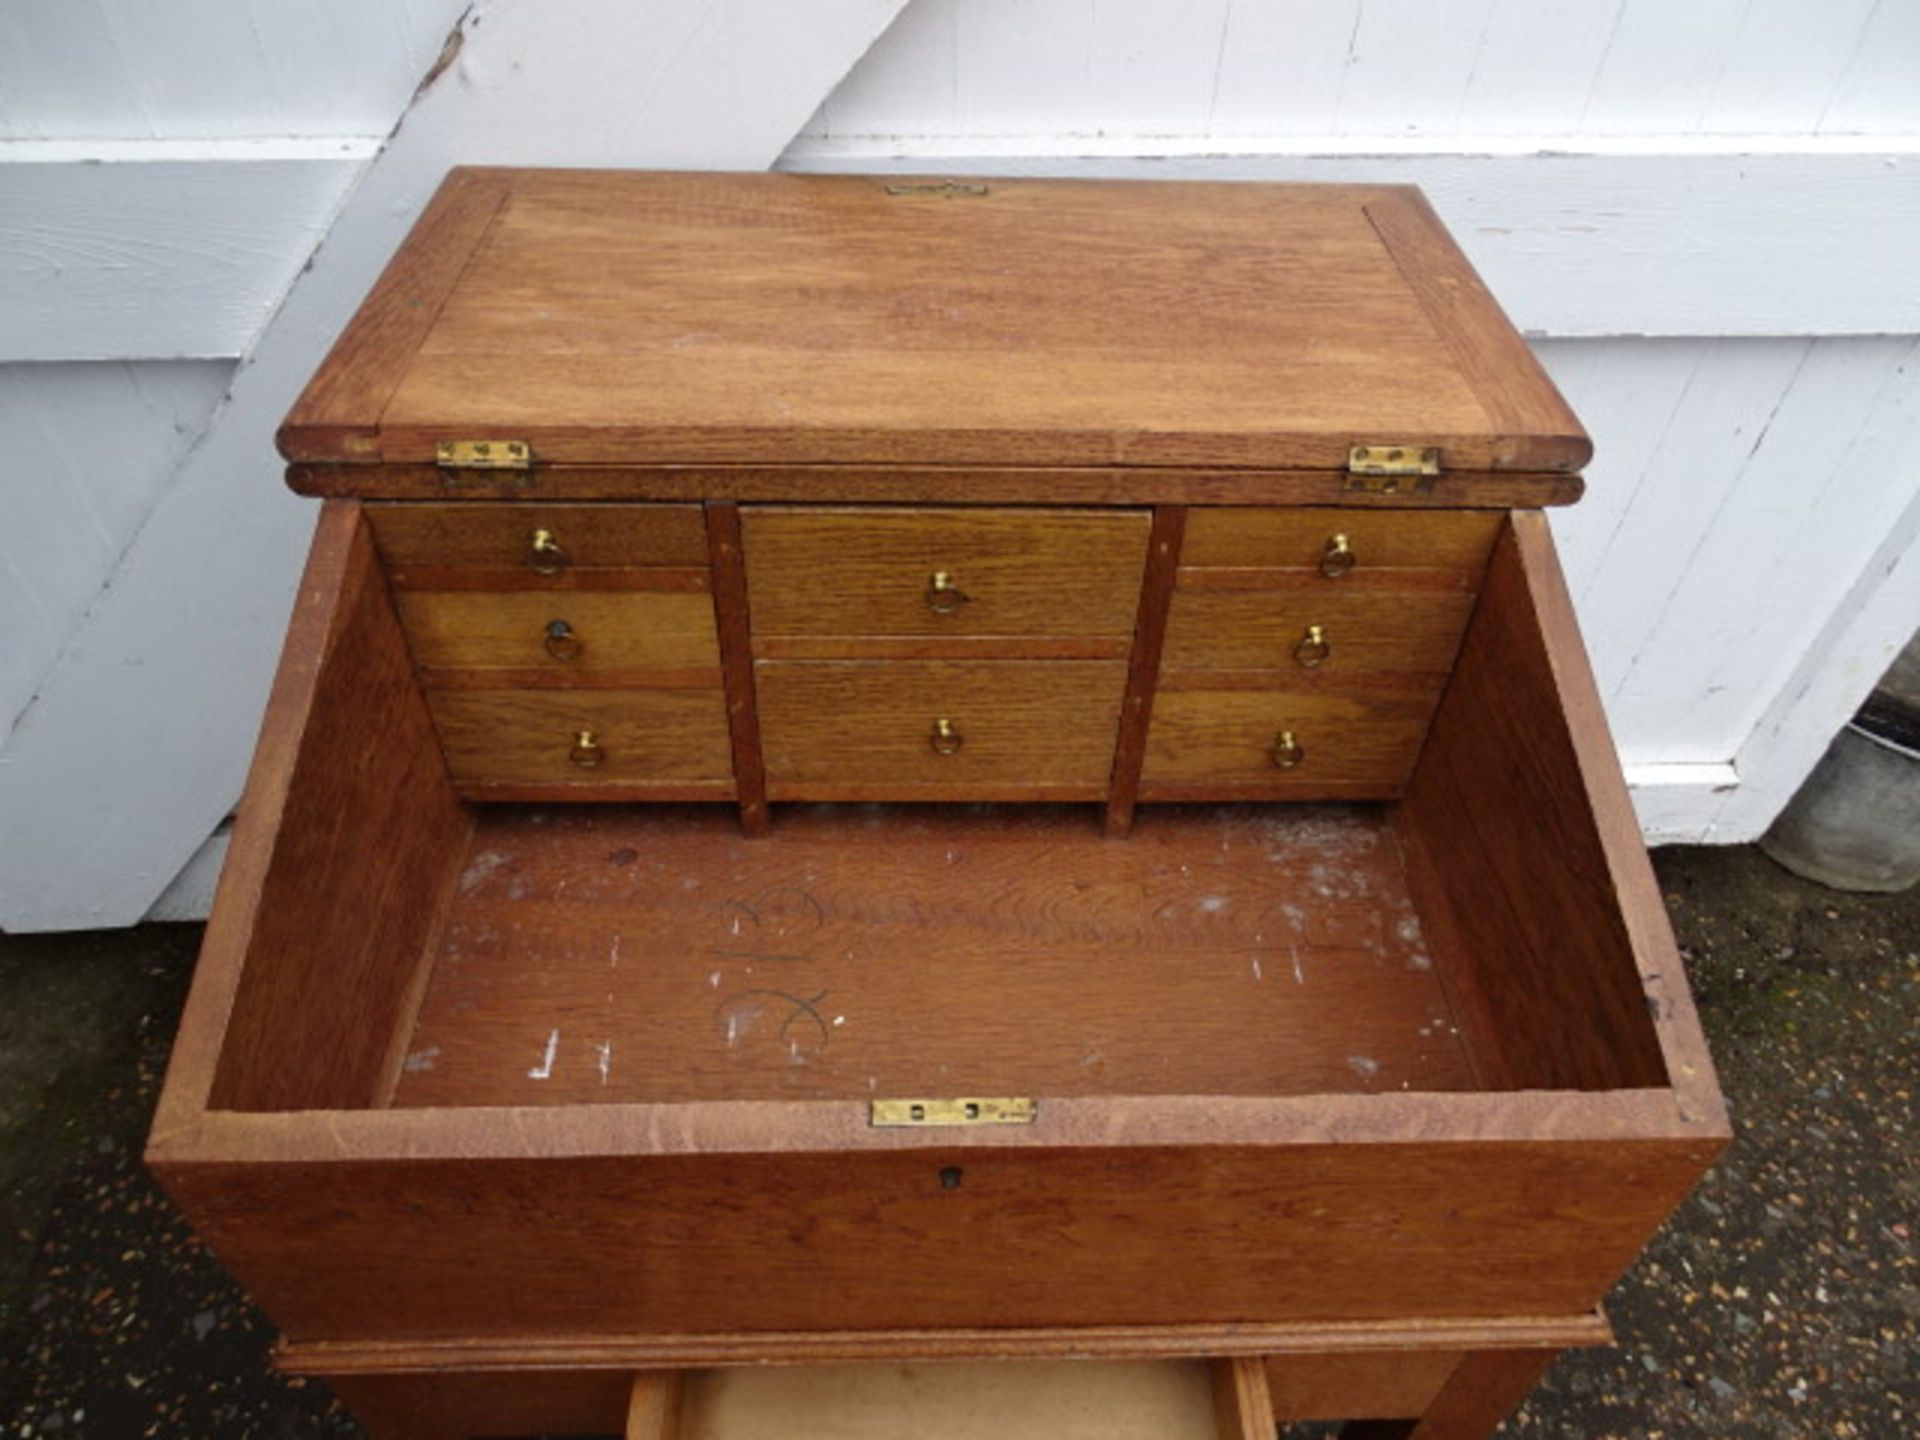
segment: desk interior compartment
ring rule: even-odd
[[[780,811],[770,837],[745,840],[725,805],[478,805],[451,780],[366,521],[351,501],[325,508],[154,1132],[149,1159],[203,1236],[297,1345],[573,1338],[1077,1327],[1174,1328],[1589,1312],[1725,1141],[1725,1116],[1541,518],[1522,512],[1503,523],[1453,672],[1401,798],[1355,805],[1147,805],[1128,838],[1105,838],[1096,806],[796,806]],[[875,1100],[1030,1099],[1026,1124],[875,1126]]]

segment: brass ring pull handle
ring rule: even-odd
[[[1336,533],[1329,538],[1319,564],[1320,573],[1326,578],[1337,579],[1349,573],[1357,562],[1357,557],[1351,547],[1348,536],[1343,533]]]
[[[583,643],[566,619],[555,619],[546,624],[543,641],[544,649],[549,656],[558,661],[571,661],[577,658],[584,648]]]
[[[556,574],[568,565],[570,558],[553,533],[546,529],[535,529],[530,538],[526,559],[529,566],[538,573],[547,575]]]
[[[1272,746],[1271,755],[1273,764],[1279,769],[1293,769],[1305,760],[1305,750],[1291,730],[1282,730],[1277,735]]]
[[[582,729],[577,733],[568,757],[574,765],[587,769],[595,768],[604,762],[606,752],[592,729]]]
[[[944,756],[950,756],[959,752],[964,743],[964,738],[956,728],[951,720],[941,716],[934,721],[929,740],[929,744],[935,753]]]
[[[928,608],[936,613],[946,615],[954,614],[972,598],[959,587],[952,573],[944,570],[937,570],[931,575],[923,598]]]
[[[1304,634],[1293,650],[1293,656],[1297,663],[1306,668],[1316,668],[1331,657],[1331,644],[1324,627],[1316,623],[1306,627]]]

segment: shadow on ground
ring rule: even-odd
[[[1566,1356],[1504,1434],[1515,1437],[1650,1440],[1697,1436],[1785,1440],[1814,1436],[1890,1440],[1920,1431],[1920,1297],[1912,1250],[1920,1177],[1914,1137],[1914,1093],[1920,1078],[1920,891],[1896,897],[1839,896],[1788,876],[1751,849],[1664,851],[1656,860],[1738,1128],[1734,1148],[1611,1297],[1619,1348]],[[355,1437],[361,1432],[318,1385],[276,1378],[265,1365],[272,1332],[188,1234],[142,1171],[138,1157],[199,937],[196,927],[144,927],[136,931],[61,937],[0,937],[0,1418],[0,1436],[121,1437]]]

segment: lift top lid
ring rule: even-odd
[[[939,465],[1347,470],[1356,444],[1436,447],[1442,471],[1568,473],[1591,451],[1580,425],[1416,189],[1396,187],[461,169],[451,173],[279,431],[280,450],[294,462],[434,464],[445,441],[524,441],[534,465],[647,466]]]

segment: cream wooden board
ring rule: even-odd
[[[1070,1361],[743,1368],[701,1372],[690,1379],[680,1440],[1027,1440],[1216,1440],[1206,1362],[1106,1362]]]

